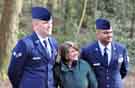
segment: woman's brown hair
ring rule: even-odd
[[[64,43],[60,45],[59,49],[59,53],[62,60],[66,60],[66,56],[68,53],[68,49],[71,47],[78,51],[79,52],[80,51],[78,45],[75,43],[71,41],[68,41],[64,42]]]

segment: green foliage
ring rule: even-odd
[[[73,41],[77,41],[80,46],[92,41],[95,40],[95,19],[100,17],[104,17],[109,19],[113,28],[114,32],[114,39],[120,42],[125,44],[127,47],[129,52],[130,62],[133,66],[133,63],[135,66],[135,50],[134,46],[135,44],[135,40],[130,38],[129,35],[131,33],[130,31],[132,20],[132,19],[134,16],[135,11],[134,10],[135,7],[134,0],[110,0],[88,0],[88,3],[85,16],[79,33],[77,36],[77,30],[80,20],[83,8],[84,0],[56,0],[57,3],[49,3],[53,5],[51,6],[54,6],[54,4],[57,4],[57,8],[52,8],[52,12],[54,17],[58,19],[54,22],[57,24],[59,20],[62,21],[59,25],[55,25],[54,28],[53,33],[56,38],[57,38],[59,43],[63,43],[65,41],[69,40]],[[33,5],[43,6],[46,7],[48,1],[40,0],[33,0]],[[27,2],[29,0],[25,0],[25,2],[24,7],[26,8],[23,8],[23,15],[29,11],[30,13],[30,10],[26,10],[26,9],[30,8],[30,4],[29,6]],[[20,38],[28,33],[27,32],[19,31],[17,34],[19,39]],[[22,25],[23,27],[19,29],[26,29],[24,28],[28,26],[27,25]],[[26,19],[28,18],[27,15],[24,18],[26,17]],[[24,23],[22,19],[22,23],[26,24]],[[29,29],[31,29],[32,28],[27,28]]]
[[[29,33],[27,32],[25,32],[21,30],[20,30],[16,33],[17,35],[18,40],[19,39],[23,37]]]

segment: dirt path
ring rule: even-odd
[[[125,88],[135,88],[135,73],[129,73],[129,74],[124,80],[124,82]]]

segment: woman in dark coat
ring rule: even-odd
[[[79,58],[79,54],[80,55],[78,46],[75,43],[68,41],[62,44],[61,45],[59,49],[60,53],[60,59],[59,63],[56,63],[54,67],[54,76],[56,84],[56,87],[63,88],[97,88],[97,81],[95,77],[95,73],[94,75],[93,71],[89,65],[83,60]]]

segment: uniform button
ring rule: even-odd
[[[111,78],[108,76],[105,78],[108,80]]]
[[[108,88],[110,88],[110,85],[108,84],[105,86]]]
[[[109,72],[107,68],[106,72],[108,73]]]

